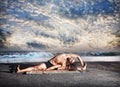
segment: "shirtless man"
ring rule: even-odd
[[[78,70],[86,70],[87,65],[83,62],[80,56],[76,54],[60,54],[56,56],[49,60],[48,62],[42,63],[38,65],[31,67],[26,68],[24,69],[20,69],[18,65],[17,69],[17,73],[21,73],[33,71],[39,70],[44,71],[58,69],[66,69],[66,66],[68,62],[71,64],[73,64],[74,63],[76,58],[78,59],[82,67],[83,68],[78,68]]]
[[[75,54],[60,54],[56,56],[50,60],[50,63],[54,65],[53,67],[57,65],[61,65],[62,66],[58,68],[61,69],[65,69],[66,68],[66,64],[68,61],[69,58],[69,63],[72,63],[70,64],[74,63],[76,58],[77,58],[82,66],[84,66],[84,63],[79,55]],[[50,68],[46,69],[48,70],[52,68],[51,66]]]

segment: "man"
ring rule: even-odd
[[[86,70],[87,65],[85,65],[85,64],[82,60],[80,56],[76,54],[67,54],[63,53],[65,54],[60,54],[54,57],[47,62],[45,62],[35,66],[29,67],[25,69],[20,69],[18,65],[17,69],[17,73],[21,73],[33,71],[39,70],[44,71],[52,70],[57,69],[59,69],[57,70],[64,69],[62,70],[66,69],[67,65],[67,63],[72,64],[75,62],[75,58],[76,60],[77,58],[82,66],[82,68],[77,69],[80,70]]]
[[[60,54],[51,59],[50,62],[53,66],[54,65],[53,67],[57,65],[61,65],[62,66],[58,68],[61,69],[65,69],[66,68],[66,64],[68,61],[68,59],[71,64],[75,62],[75,59],[78,59],[81,65],[84,66],[84,63],[79,55],[75,54],[67,54],[63,53],[65,54]],[[48,70],[52,68],[51,66],[50,68],[46,69]]]

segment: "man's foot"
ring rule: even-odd
[[[17,68],[17,73],[20,73],[20,65],[18,65]]]

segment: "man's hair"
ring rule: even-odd
[[[68,57],[67,60],[66,69],[70,71],[72,71],[77,70],[77,66],[76,62],[75,62],[71,64],[70,62],[71,58]]]
[[[86,67],[87,62],[86,64],[85,61],[83,66],[81,66],[77,63],[76,62],[72,64],[70,63],[67,64],[67,68],[66,69],[70,71],[77,71],[79,66],[80,69],[81,67],[81,71],[85,65]]]
[[[67,63],[67,68],[66,69],[70,71],[78,70],[77,69],[77,64],[76,63],[70,64],[72,63]]]

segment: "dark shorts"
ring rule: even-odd
[[[47,68],[52,67],[54,65],[50,63],[50,61],[46,62],[45,63]]]

